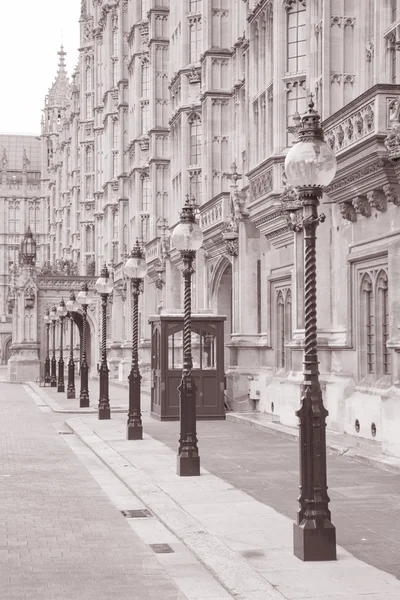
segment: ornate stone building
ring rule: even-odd
[[[36,237],[38,246],[38,259],[43,260],[46,255],[48,238],[44,223],[45,209],[41,187],[41,169],[40,138],[32,135],[0,134],[1,171],[0,192],[0,345],[0,363],[6,363],[10,355],[10,349],[12,330],[12,311],[15,300],[11,293],[10,286],[16,274],[21,236],[29,223]]]
[[[149,314],[181,310],[181,258],[168,239],[187,194],[194,197],[205,238],[197,257],[193,284],[194,310],[225,314],[227,401],[234,408],[248,408],[250,401],[285,424],[295,425],[300,393],[303,330],[303,233],[290,230],[282,207],[293,206],[292,220],[298,217],[295,193],[286,187],[283,166],[286,153],[295,139],[300,116],[307,109],[307,95],[313,93],[327,136],[338,157],[338,173],[322,200],[326,221],[318,229],[318,312],[320,367],[330,428],[381,441],[383,450],[400,456],[399,427],[400,307],[396,292],[400,271],[400,231],[397,225],[399,206],[398,132],[400,69],[397,53],[400,23],[399,0],[185,0],[82,0],[80,58],[71,81],[66,78],[63,49],[56,80],[46,99],[42,129],[43,207],[50,206],[41,227],[49,227],[49,245],[42,248],[51,264],[60,259],[80,275],[97,275],[104,260],[113,268],[114,288],[111,311],[109,355],[112,378],[125,379],[130,363],[130,290],[123,274],[123,264],[136,236],[145,243],[148,271],[141,300],[141,341],[143,366],[150,364]]]

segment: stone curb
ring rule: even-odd
[[[78,407],[69,409],[65,409],[61,407],[59,403],[50,396],[44,389],[39,386],[34,382],[27,381],[25,385],[29,386],[33,391],[37,395],[41,398],[46,405],[55,413],[70,414],[97,414],[98,411],[97,408],[80,408]],[[120,407],[111,408],[111,413],[125,413],[127,409]],[[77,400],[71,400],[72,403]]]
[[[358,448],[346,446],[330,442],[327,438],[327,447],[333,454],[348,457],[373,467],[393,473],[400,474],[400,459],[384,455],[376,456],[371,456],[361,452]],[[246,414],[234,413],[226,413],[226,420],[247,425],[261,431],[267,430],[277,436],[290,439],[298,442],[299,434],[298,430],[272,422],[261,422]]]
[[[238,600],[283,600],[287,598],[263,577],[250,567],[246,561],[214,535],[210,533],[193,517],[180,506],[149,477],[139,469],[135,467],[114,450],[77,417],[66,421],[66,425],[89,447],[100,460],[110,468],[113,472],[154,514],[159,520],[192,551],[197,558],[212,574],[226,590]],[[145,440],[134,442],[138,444],[146,444],[146,440],[154,439],[146,435]],[[203,473],[209,473],[205,469],[201,469]]]

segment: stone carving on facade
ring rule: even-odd
[[[292,186],[286,184],[282,193],[280,197],[282,212],[286,218],[287,224],[292,231],[298,231],[302,221],[302,204],[299,195],[298,190]]]
[[[374,43],[371,41],[367,41],[366,44],[365,49],[366,47],[366,62],[371,62],[374,55]]]
[[[384,194],[379,190],[371,190],[371,191],[367,193],[367,198],[369,202],[371,207],[378,211],[382,212],[386,210],[387,208],[386,198]]]
[[[49,261],[45,261],[41,269],[38,270],[38,275],[46,276],[65,275],[69,276],[78,274],[77,264],[73,261],[68,259],[57,259],[52,265]]]
[[[387,202],[391,202],[392,203],[396,206],[400,206],[400,196],[395,189],[393,185],[389,184],[385,184],[383,187],[383,191],[385,195]]]
[[[391,122],[391,130],[384,140],[384,144],[387,150],[388,158],[392,161],[397,161],[400,157],[400,97],[397,101],[397,105],[395,110]]]
[[[347,201],[340,203],[340,213],[343,218],[343,219],[347,220],[351,222],[355,222],[357,219],[357,214],[355,209],[351,201]]]
[[[201,72],[200,68],[195,68],[197,67],[192,66],[189,71],[187,75],[190,84],[200,84],[201,82]]]
[[[95,276],[95,272],[96,264],[94,258],[90,258],[87,260],[86,267],[86,275],[91,277]]]
[[[31,309],[34,307],[35,301],[35,289],[33,286],[29,285],[25,288],[24,293],[24,304],[26,309]]]
[[[371,207],[366,197],[361,195],[357,195],[352,201],[355,210],[357,214],[359,214],[365,217],[369,217],[371,214]]]
[[[7,170],[8,162],[6,150],[4,147],[3,151],[2,160],[2,170]]]
[[[225,242],[226,250],[230,256],[234,257],[238,256],[239,248],[239,230],[238,223],[233,212],[229,216],[224,228],[222,232],[222,236]]]
[[[237,166],[235,160],[231,165],[231,169],[229,173],[225,172],[222,175],[231,181],[231,201],[235,217],[239,221],[243,220],[243,218],[248,216],[248,211],[245,207],[245,196],[239,192],[237,182],[239,180],[242,178],[242,174],[237,173]]]

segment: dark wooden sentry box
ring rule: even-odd
[[[151,413],[153,417],[162,420],[179,420],[179,394],[177,389],[181,381],[183,350],[183,315],[176,314],[172,315],[163,314],[150,317],[149,322],[151,326],[151,362],[152,376],[151,399]],[[205,315],[192,315],[192,337],[193,373],[196,389],[197,419],[225,419],[224,400],[224,326],[225,316]]]

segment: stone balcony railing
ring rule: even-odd
[[[199,224],[204,233],[219,225],[226,222],[231,211],[230,208],[230,193],[223,193],[209,201],[200,207]]]
[[[160,255],[160,238],[156,237],[148,243],[146,244],[145,249],[145,253],[146,263],[150,263],[158,259]]]
[[[352,150],[369,139],[379,135],[386,136],[391,126],[390,121],[394,114],[400,94],[400,85],[390,84],[377,84],[325,120],[322,125],[325,133],[325,139],[334,151],[337,157],[346,152]]]

